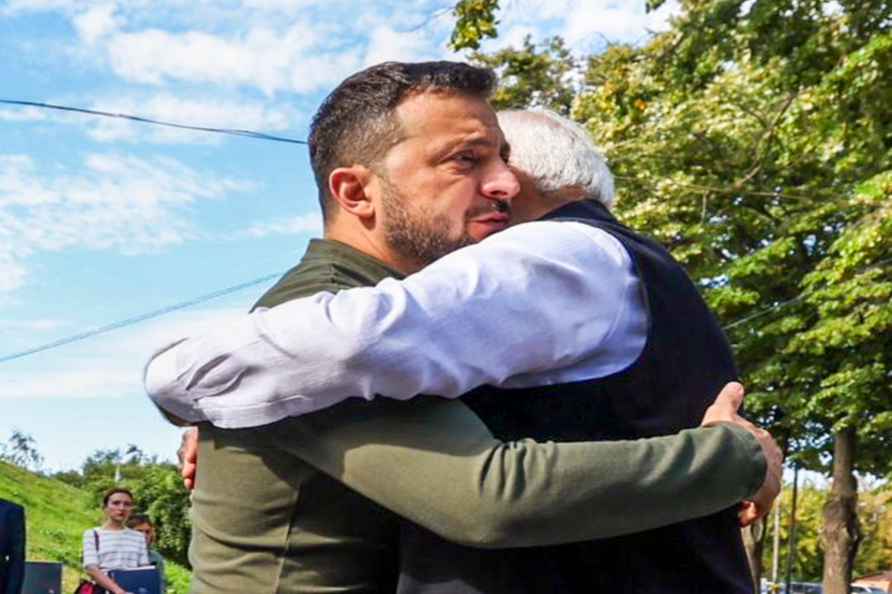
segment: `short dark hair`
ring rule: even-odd
[[[126,522],[126,526],[132,529],[139,525],[146,524],[153,526],[153,524],[148,515],[142,514],[132,514]]]
[[[108,506],[108,502],[111,496],[118,493],[122,493],[128,495],[132,501],[135,499],[132,492],[128,489],[123,487],[113,487],[105,492],[102,499],[103,507],[104,508]]]
[[[462,94],[487,99],[494,89],[496,77],[492,70],[458,62],[438,61],[415,63],[387,62],[372,66],[347,78],[327,96],[313,117],[308,144],[311,162],[318,188],[323,219],[327,219],[331,204],[328,189],[328,177],[334,169],[355,164],[372,165],[400,140],[399,122],[393,117],[393,112],[403,100],[413,95],[430,91]]]

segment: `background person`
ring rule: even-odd
[[[150,564],[155,566],[159,573],[161,594],[165,594],[166,590],[166,582],[165,575],[164,558],[154,547],[156,540],[156,532],[155,527],[148,516],[143,514],[133,514],[127,522],[127,527],[141,533],[145,538],[148,551],[148,556]]]
[[[24,510],[21,506],[6,500],[0,499],[0,594],[21,594],[24,578],[26,533]]]
[[[96,584],[111,594],[129,594],[108,575],[108,570],[121,569],[132,569],[150,564],[146,539],[141,533],[127,528],[126,524],[133,510],[133,495],[128,489],[117,487],[109,490],[103,495],[102,505],[105,521],[101,527],[85,530],[83,537],[83,566],[86,572]]]

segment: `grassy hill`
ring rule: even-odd
[[[27,535],[27,559],[34,561],[51,561],[63,563],[63,592],[73,592],[82,574],[80,570],[82,531],[100,524],[101,512],[95,508],[87,493],[59,481],[45,478],[4,462],[0,461],[0,497],[23,505],[26,511]],[[188,588],[189,570],[171,562],[166,562],[168,594],[185,594]]]

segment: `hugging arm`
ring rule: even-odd
[[[262,429],[264,438],[387,508],[449,540],[472,546],[488,548],[545,545],[607,537],[654,528],[719,511],[753,495],[765,481],[767,463],[758,441],[747,431],[729,423],[688,430],[672,436],[617,442],[542,443],[529,439],[507,442],[497,440],[474,413],[461,402],[420,396],[407,404],[384,399],[371,406],[359,401],[347,402],[334,409],[288,419]]]
[[[617,371],[636,357],[644,341],[643,331],[622,345],[610,340],[628,318],[627,304],[638,288],[628,255],[616,239],[589,225],[570,222],[536,222],[518,226],[449,255],[401,281],[388,278],[377,285],[312,296],[254,312],[208,335],[183,340],[156,354],[146,367],[146,389],[158,406],[189,422],[208,420],[221,427],[253,426],[325,408],[352,396],[406,399],[422,393],[454,398],[482,384],[503,384],[523,373],[524,386],[595,377]],[[561,378],[561,369],[577,374]]]

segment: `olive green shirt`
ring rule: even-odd
[[[532,440],[497,441],[480,419],[463,402],[422,395],[409,401],[351,399],[329,409],[258,428],[227,430],[201,425],[196,489],[193,498],[193,538],[190,551],[194,593],[392,592],[397,575],[398,515],[459,544],[490,548],[548,545],[631,533],[714,513],[752,495],[763,482],[766,466],[759,444],[746,430],[730,425],[688,430],[674,436],[628,441],[588,443],[538,443]],[[398,272],[342,243],[314,239],[302,261],[260,300],[267,307],[315,293],[373,284]]]

